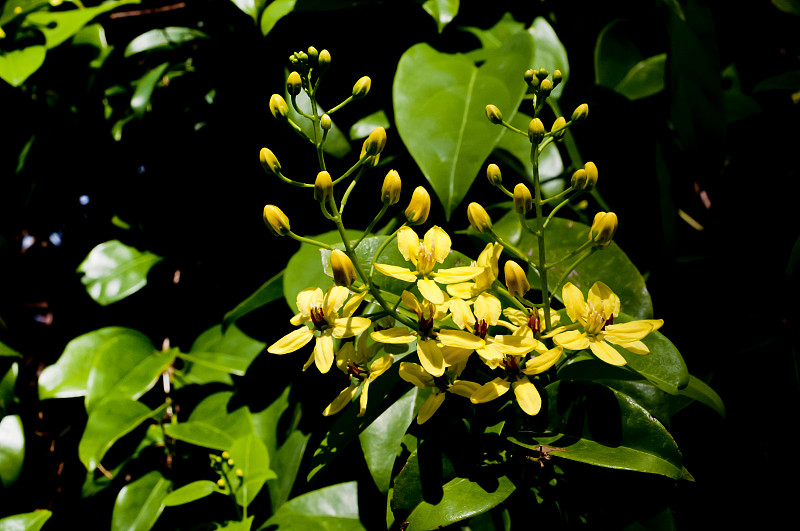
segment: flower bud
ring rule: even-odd
[[[520,183],[515,186],[513,193],[513,203],[515,212],[519,214],[525,214],[532,209],[532,197],[529,189],[522,183]]]
[[[323,131],[327,131],[331,129],[332,125],[332,121],[329,115],[327,114],[323,114],[320,119],[320,127],[321,127]]]
[[[588,105],[585,103],[578,106],[573,113],[571,117],[571,121],[575,123],[579,123],[583,121],[587,118],[589,110]]]
[[[396,170],[390,170],[386,175],[384,179],[381,191],[381,199],[384,204],[393,205],[399,201],[401,190],[401,180],[399,174]]]
[[[557,118],[554,123],[551,129],[551,133],[553,134],[554,139],[559,140],[565,136],[566,130],[566,119],[562,116]]]
[[[272,151],[267,148],[262,148],[260,151],[260,161],[263,168],[268,174],[277,174],[280,172],[281,166],[278,160]]]
[[[292,71],[289,75],[287,79],[287,89],[290,96],[295,96],[299,94],[302,88],[302,80],[299,73],[296,71]]]
[[[571,180],[571,187],[577,190],[587,190],[587,175],[585,170],[581,168],[573,173]]]
[[[563,80],[563,76],[560,70],[555,70],[552,75],[552,78],[553,88],[557,87],[562,81]]]
[[[492,220],[484,208],[476,202],[472,202],[468,205],[467,212],[467,217],[473,229],[479,233],[488,233],[492,226]]]
[[[278,94],[273,94],[269,101],[269,107],[270,111],[274,118],[282,121],[286,120],[289,112],[289,109],[287,104],[283,97]]]
[[[486,115],[489,121],[494,124],[502,124],[503,121],[502,114],[498,108],[494,105],[487,105],[485,109]]]
[[[309,62],[312,67],[316,67],[318,63],[318,58],[319,54],[317,50],[312,46],[310,46],[307,51],[308,56],[309,58]]]
[[[318,63],[318,67],[322,72],[329,67],[331,60],[331,56],[329,52],[324,48],[319,54],[317,61]]]
[[[356,272],[353,264],[350,258],[342,251],[338,249],[334,249],[331,253],[330,260],[335,284],[339,286],[349,287],[356,279]]]
[[[506,260],[504,267],[505,284],[511,296],[523,297],[530,289],[530,285],[523,269],[514,260]]]
[[[264,220],[267,226],[274,235],[279,236],[286,235],[290,230],[290,224],[287,217],[277,206],[271,205],[267,205],[264,207],[263,216]]]
[[[327,200],[332,194],[333,184],[329,172],[323,170],[319,172],[316,178],[314,186],[314,199],[320,202]]]
[[[361,99],[367,95],[371,87],[371,79],[367,76],[363,76],[356,82],[353,88],[352,93],[352,97],[355,99]]]
[[[431,201],[428,191],[422,186],[418,186],[414,191],[411,199],[405,213],[407,220],[410,225],[419,225],[426,222],[430,211]]]
[[[244,473],[242,469],[236,469],[235,474],[237,477],[242,478],[244,475]]]
[[[489,181],[492,185],[497,186],[501,185],[502,181],[502,177],[501,172],[499,168],[496,164],[490,164],[487,168],[487,177]]]
[[[527,69],[524,73],[523,77],[526,83],[530,85],[533,79],[537,79],[537,83],[538,82],[538,78],[536,78],[536,71],[531,69]]]
[[[539,88],[539,94],[545,97],[549,96],[553,88],[552,81],[545,79],[541,81]]]
[[[542,140],[545,134],[545,128],[541,119],[537,118],[533,118],[529,124],[528,131],[529,140],[534,144],[538,145]]]
[[[588,161],[590,162],[585,163],[584,170],[587,176],[587,186],[589,190],[593,189],[596,185],[598,178],[598,171],[596,166],[594,162]]]
[[[366,156],[366,159],[362,165],[367,168],[372,168],[376,167],[379,161],[380,157],[379,155],[369,156],[366,151],[367,145],[367,141],[366,139],[362,145],[361,153],[360,153],[359,159],[364,159]]]
[[[618,220],[616,214],[612,212],[598,212],[595,216],[589,234],[589,239],[594,242],[597,247],[602,248],[608,247],[618,227]]]
[[[380,154],[384,149],[386,142],[386,133],[384,128],[379,126],[372,131],[366,140],[364,146],[366,154],[371,156]]]
[[[537,78],[541,81],[543,81],[549,76],[549,72],[546,69],[542,67],[536,73]]]

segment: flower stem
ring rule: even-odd
[[[539,267],[538,271],[541,283],[541,296],[543,304],[545,323],[545,332],[551,328],[550,303],[550,299],[547,280],[547,270],[544,266],[546,263],[546,255],[544,231],[544,220],[542,208],[542,198],[538,164],[539,152],[536,145],[532,145],[531,152],[531,159],[533,170],[534,202],[534,206],[536,217],[536,232],[538,244]]]
[[[588,252],[579,257],[567,268],[559,279],[550,296],[551,300],[562,286],[566,280],[567,276],[585,260],[591,256],[597,249],[597,247],[592,247]]]

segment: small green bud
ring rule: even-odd
[[[530,142],[537,145],[541,142],[544,137],[546,131],[542,121],[538,118],[533,118],[529,124],[528,130],[528,134]]]
[[[320,126],[322,130],[327,131],[331,129],[332,125],[332,121],[328,114],[323,114],[320,119]]]
[[[587,176],[587,189],[591,190],[596,186],[598,179],[598,170],[594,162],[589,161],[585,163],[584,170]]]
[[[538,90],[540,86],[540,82],[539,78],[534,75],[529,82],[529,86],[531,90],[527,91],[529,92],[534,91],[534,92]]]
[[[225,451],[223,451],[221,455],[222,458],[227,460],[230,456],[229,452]]]
[[[524,270],[514,260],[507,260],[504,266],[505,283],[510,295],[513,297],[523,297],[530,289],[530,285]]]
[[[218,479],[216,483],[218,487],[223,488],[221,487],[225,487],[225,483],[224,479],[220,478],[221,479]]]
[[[289,74],[287,81],[287,89],[290,96],[295,96],[299,94],[302,89],[302,79],[300,75],[297,71],[294,71]]]
[[[317,50],[312,46],[310,46],[307,51],[310,65],[313,67],[316,67],[318,63],[318,58],[319,54]]]
[[[384,128],[379,126],[372,131],[365,142],[365,150],[366,154],[371,156],[380,154],[383,150],[386,144],[386,133]]]
[[[557,87],[562,81],[563,80],[563,76],[560,70],[555,70],[552,75],[552,80],[553,88]]]
[[[583,121],[587,118],[589,110],[588,105],[585,103],[578,106],[572,114],[571,121],[575,123],[579,123]]]
[[[307,54],[306,53],[301,51],[302,52],[297,52],[297,56],[299,60],[302,64],[307,64],[309,58]]]
[[[331,257],[330,258],[334,281],[336,285],[341,286],[348,287],[355,281],[357,273],[351,260],[344,252],[338,249],[334,249],[331,253]]]
[[[513,193],[513,203],[515,212],[519,214],[527,214],[532,208],[532,197],[530,191],[523,183],[520,183],[515,186]]]
[[[553,88],[552,82],[548,79],[543,79],[541,82],[538,90],[539,94],[545,97],[549,96]]]
[[[318,67],[322,72],[329,67],[331,60],[331,56],[329,52],[324,48],[319,54],[317,62],[318,62]]]
[[[523,77],[526,83],[530,85],[533,79],[537,79],[537,83],[538,82],[538,78],[536,78],[536,71],[532,70],[533,69],[529,69],[524,72],[524,73]]]
[[[280,172],[281,166],[278,160],[272,151],[267,148],[262,148],[260,151],[260,161],[263,168],[268,174],[277,174]]]
[[[486,110],[486,115],[489,121],[494,124],[502,124],[503,120],[502,114],[498,108],[494,105],[486,105],[485,112]]]
[[[288,218],[277,206],[271,205],[266,205],[264,208],[263,217],[267,226],[274,235],[281,236],[288,234],[290,231],[290,224]]]
[[[551,132],[556,140],[559,140],[563,138],[566,132],[566,121],[563,116],[556,119],[551,129]]]
[[[549,75],[549,71],[544,68],[540,68],[536,73],[536,75],[539,79],[540,81],[544,81]]]
[[[273,94],[270,98],[269,103],[269,107],[270,111],[274,118],[279,119],[277,120],[286,121],[289,111],[288,105],[282,96],[278,94]]]
[[[589,239],[595,243],[596,247],[603,249],[610,245],[618,226],[618,220],[616,214],[612,212],[605,213],[601,211],[596,214],[589,232]]]
[[[419,225],[426,222],[430,211],[431,201],[428,191],[422,186],[418,186],[414,191],[411,199],[405,213],[407,220],[410,225]]]
[[[365,97],[368,93],[371,87],[371,79],[367,76],[363,76],[356,82],[352,90],[352,95],[354,99],[361,99]]]
[[[501,185],[502,181],[502,177],[501,172],[499,168],[496,164],[489,164],[487,168],[487,178],[493,186],[497,186]]]
[[[467,212],[467,216],[471,226],[476,231],[481,234],[489,232],[492,226],[492,220],[484,208],[478,202],[472,202],[468,205]]]
[[[384,179],[381,191],[381,199],[384,204],[393,205],[399,202],[401,190],[401,180],[399,174],[396,170],[390,170],[386,175]]]
[[[319,172],[316,178],[314,186],[314,199],[320,202],[327,200],[332,195],[332,190],[333,186],[331,177],[329,172],[323,170]]]
[[[227,461],[228,466],[233,466],[234,464],[234,460],[231,458],[230,457]]]
[[[242,478],[244,475],[244,473],[242,469],[236,469],[235,473],[237,477]]]

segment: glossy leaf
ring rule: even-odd
[[[359,120],[351,126],[349,133],[349,137],[351,140],[355,140],[368,137],[371,132],[377,127],[382,127],[387,130],[391,127],[391,125],[388,118],[383,110],[379,110]]]
[[[258,18],[259,12],[267,0],[231,0],[241,11],[253,18],[254,22],[257,22]]]
[[[673,438],[659,421],[628,396],[604,386],[585,382],[566,382],[562,380],[546,387],[547,421],[547,430],[541,433],[520,429],[508,440],[527,448],[536,449],[539,444],[564,449],[551,451],[550,456],[582,462],[598,466],[664,475],[673,479],[684,477],[681,454]]]
[[[595,44],[594,55],[595,83],[606,88],[613,89],[620,83],[635,65],[644,59],[642,52],[633,40],[631,35],[630,22],[622,19],[617,19],[606,25],[599,34]]]
[[[394,114],[398,131],[405,145],[429,182],[443,206],[445,214],[448,219],[464,198],[481,167],[503,133],[503,128],[491,124],[485,117],[485,106],[490,103],[499,107],[507,120],[513,117],[525,92],[525,84],[520,81],[521,72],[528,68],[533,58],[533,40],[527,32],[519,31],[501,46],[487,52],[485,61],[478,67],[467,55],[440,53],[424,43],[415,44],[405,52],[399,62],[393,85]]]
[[[253,426],[250,412],[247,407],[239,407],[229,412],[228,405],[233,394],[232,392],[221,392],[211,395],[198,404],[186,422],[165,425],[164,429],[167,435],[176,439],[203,447],[224,451],[229,451],[235,440],[253,432]]]
[[[20,353],[11,348],[4,343],[0,342],[0,357],[20,357]]]
[[[722,417],[726,417],[726,408],[720,396],[705,382],[694,376],[690,376],[688,385],[679,391],[679,395],[686,398],[688,403],[695,400],[708,406]]]
[[[199,39],[208,39],[208,35],[201,31],[192,28],[176,26],[167,27],[150,30],[136,37],[128,43],[125,49],[124,56],[129,57],[138,53],[163,49],[169,49],[186,42],[190,42]]]
[[[665,86],[666,53],[649,57],[635,64],[620,82],[614,89],[618,93],[626,97],[631,100],[635,100],[647,97],[658,93],[664,90]]]
[[[250,433],[236,439],[229,450],[230,455],[234,462],[235,469],[243,471],[243,476],[234,475],[231,480],[237,503],[242,506],[249,506],[268,479],[273,479],[277,477],[274,471],[270,469],[270,459],[266,446],[255,434]]]
[[[233,309],[225,314],[222,325],[223,331],[238,319],[257,309],[278,299],[283,295],[283,277],[285,271],[281,271],[267,281],[245,300],[240,303]]]
[[[534,40],[535,54],[533,62],[536,68],[546,68],[551,74],[557,69],[561,71],[563,77],[561,84],[553,89],[551,93],[550,98],[558,99],[563,91],[563,88],[569,77],[569,64],[566,49],[558,37],[555,31],[544,17],[539,16],[535,18],[534,22],[528,31],[533,35]]]
[[[0,53],[0,77],[12,86],[17,87],[24,83],[26,79],[40,68],[44,61],[46,53],[46,47],[41,45],[35,45],[24,48],[2,53]]]
[[[44,509],[40,509],[35,511],[13,515],[0,519],[0,531],[39,531],[42,527],[52,515],[51,511]]]
[[[98,23],[94,23],[86,26],[76,33],[72,42],[75,46],[86,45],[91,46],[97,49],[97,56],[88,64],[92,68],[99,69],[104,63],[115,47],[108,44],[104,27]]]
[[[570,274],[569,281],[579,287],[585,296],[593,284],[599,280],[604,282],[620,297],[622,311],[638,319],[652,317],[652,302],[643,277],[625,253],[612,241],[609,247],[598,252],[580,264],[574,273]],[[590,227],[581,223],[561,218],[552,218],[545,232],[547,259],[548,263],[553,263],[587,241]],[[520,227],[518,217],[514,212],[510,212],[495,223],[493,227],[496,232],[528,256],[538,257],[538,239]],[[552,290],[571,261],[568,260],[548,271],[548,283]],[[532,289],[538,289],[540,283],[534,269],[529,267],[528,276]],[[529,226],[534,226],[535,220],[528,219]],[[561,295],[560,290],[555,295],[560,301]]]
[[[0,421],[0,483],[5,488],[11,487],[17,480],[21,472],[25,455],[25,436],[21,419],[19,415],[9,415],[4,417]]]
[[[126,245],[118,240],[111,240],[98,245],[92,250],[78,267],[78,272],[83,274],[81,281],[86,286],[87,292],[95,301],[104,306],[123,299],[147,285],[147,274],[154,265],[162,260],[160,256],[147,252],[141,252],[134,248]]]
[[[264,10],[261,17],[260,26],[262,34],[265,36],[269,33],[281,18],[292,12],[293,9],[297,0],[273,0]]]
[[[130,104],[135,116],[141,118],[147,110],[151,100],[152,94],[156,86],[161,80],[164,73],[169,66],[169,62],[164,62],[149,71],[137,81],[135,89]]]
[[[420,451],[425,452],[425,443],[423,442],[420,447],[412,451],[401,471],[394,480],[390,506],[391,510],[397,513],[405,515],[409,513],[428,498],[429,503],[441,499],[441,486],[446,483],[456,478],[454,466],[446,454],[440,453],[429,459],[425,459],[427,466],[422,470],[420,466]]]
[[[414,387],[392,405],[359,434],[359,438],[369,471],[379,490],[384,494],[388,492],[395,459],[399,451],[401,443],[406,431],[413,421],[416,413],[416,402],[418,391],[418,387]]]
[[[17,379],[19,372],[19,364],[15,362],[8,368],[5,374],[0,381],[0,417],[2,417],[11,405],[17,400],[15,390]]]
[[[213,493],[218,491],[216,483],[208,480],[198,480],[183,486],[171,492],[164,498],[163,503],[166,506],[176,506],[188,503],[204,498]]]
[[[277,475],[275,479],[268,479],[267,483],[272,504],[273,511],[277,511],[289,498],[300,468],[301,463],[311,434],[305,434],[295,429],[275,453],[275,458],[271,460],[271,466]]]
[[[111,531],[149,531],[157,521],[164,508],[164,501],[171,488],[172,482],[162,476],[160,472],[152,471],[122,488],[115,501],[112,516]]]
[[[184,370],[188,382],[207,383],[216,381],[229,384],[233,384],[230,375],[243,376],[252,362],[265,348],[266,344],[256,340],[247,335],[234,325],[229,327],[223,333],[221,325],[217,325],[202,333],[195,341],[188,353],[178,355],[184,360],[190,362],[191,366]]]
[[[98,6],[60,11],[41,10],[27,14],[25,24],[34,26],[45,35],[46,48],[50,49],[59,45],[74,35],[93,19],[102,14],[122,5],[140,3],[140,0],[110,0]]]
[[[123,399],[114,399],[105,401],[91,412],[88,417],[86,426],[78,447],[78,456],[89,472],[94,470],[101,462],[103,457],[115,442],[132,431],[147,420],[158,415],[167,406],[162,406],[154,412],[141,402]]]
[[[441,33],[444,29],[458,13],[460,0],[427,0],[422,4],[422,8],[433,18],[437,25],[438,32]]]
[[[272,529],[276,526],[283,531],[305,531],[311,529],[323,531],[359,531],[365,529],[360,522],[357,483],[353,481],[334,485],[310,492],[294,498],[286,503],[258,529]]]
[[[462,28],[477,37],[480,43],[480,48],[470,51],[467,55],[476,62],[485,60],[486,56],[492,49],[499,48],[514,35],[519,32],[525,30],[523,23],[516,21],[511,13],[505,13],[495,25],[487,29],[476,27],[466,27]],[[519,81],[522,79],[522,74],[520,73]]]

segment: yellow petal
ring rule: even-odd
[[[407,268],[386,264],[375,263],[374,266],[376,270],[385,275],[407,282],[413,282],[417,280],[418,273]]]
[[[267,349],[269,353],[276,354],[284,354],[296,351],[307,344],[314,336],[312,330],[306,327],[302,327],[286,335],[274,343]]]
[[[441,351],[434,340],[417,340],[417,351],[420,362],[424,369],[434,377],[443,376],[445,368],[444,359]]]
[[[475,266],[462,266],[458,267],[444,269],[440,269],[432,273],[433,277],[439,282],[443,284],[451,284],[463,282],[474,278],[482,272],[483,272],[483,268]]]
[[[449,254],[451,245],[451,240],[449,236],[444,230],[437,226],[433,226],[428,230],[424,236],[424,244],[426,250],[433,253],[437,262],[441,263],[446,259]]]
[[[502,308],[500,300],[496,297],[485,292],[479,295],[476,299],[474,305],[475,316],[479,320],[485,321],[488,325],[492,326],[496,325],[501,314]]]
[[[468,303],[461,299],[456,298],[450,301],[450,309],[453,321],[460,329],[473,329],[476,320]]]
[[[401,298],[406,307],[419,316],[423,313],[422,307],[416,297],[410,292],[404,290],[401,295]]]
[[[357,309],[367,294],[367,291],[363,291],[365,292],[355,294],[351,297],[344,306],[342,310],[341,317],[348,317],[352,315]]]
[[[602,304],[604,318],[607,320],[612,316],[618,316],[620,309],[620,298],[603,282],[597,281],[590,289],[588,296],[588,301],[595,309],[599,309]]]
[[[323,302],[323,312],[325,316],[331,316],[339,310],[347,299],[349,295],[349,291],[346,287],[333,285],[326,292]]]
[[[290,323],[295,326],[298,326],[304,323],[309,320],[310,316],[302,313],[299,313],[295,315],[290,319]]]
[[[369,369],[370,372],[369,377],[370,380],[373,380],[390,368],[393,363],[394,359],[393,354],[386,354],[376,360],[370,364]]]
[[[522,372],[527,375],[534,375],[543,372],[553,366],[558,360],[560,358],[563,351],[562,347],[556,347],[538,356],[529,359]]]
[[[539,346],[540,342],[531,337],[510,335],[499,335],[494,337],[492,343],[493,347],[503,354],[519,356],[529,353]]]
[[[526,378],[518,378],[512,385],[517,401],[523,411],[532,416],[538,414],[541,408],[542,402],[540,394],[533,383]]]
[[[321,288],[307,288],[298,293],[296,300],[298,311],[304,315],[308,320],[310,317],[310,309],[313,307],[321,307],[324,296]]]
[[[433,280],[423,278],[417,281],[417,286],[422,296],[434,304],[439,305],[443,304],[445,300],[444,293]]]
[[[448,392],[467,398],[470,398],[477,390],[481,388],[481,384],[475,382],[464,380],[457,380],[448,388]]]
[[[433,377],[419,364],[406,362],[401,362],[398,371],[400,377],[404,380],[414,385],[419,388],[423,388],[430,387],[434,385]]]
[[[617,366],[621,366],[626,364],[626,360],[624,358],[614,347],[602,340],[591,340],[589,346],[592,352],[601,360],[607,363]]]
[[[339,338],[345,338],[360,334],[368,328],[372,323],[368,318],[360,317],[347,317],[345,318],[339,318],[334,321],[333,336]]]
[[[606,335],[605,338],[608,342],[613,343],[633,353],[641,355],[645,355],[650,353],[649,349],[644,343],[640,341],[624,342],[618,342],[613,340],[613,338]]]
[[[366,412],[368,401],[368,393],[369,385],[371,380],[368,379],[363,382],[359,404],[359,412],[356,417],[363,417]]]
[[[566,310],[567,314],[573,322],[578,322],[584,326],[586,323],[586,316],[587,310],[585,301],[581,292],[576,286],[569,282],[567,282],[562,289],[562,297]]]
[[[470,399],[472,403],[485,403],[505,394],[510,388],[510,382],[503,378],[498,377],[482,386],[471,395]]]
[[[453,366],[461,363],[468,359],[469,355],[474,352],[474,348],[462,348],[445,345],[443,344],[440,348],[442,352],[445,362],[449,366]]]
[[[456,297],[460,299],[471,299],[480,293],[483,289],[478,289],[476,282],[461,282],[463,283],[451,284],[447,284],[446,287],[447,292],[453,297]]]
[[[493,344],[487,344],[485,347],[476,349],[476,352],[484,363],[491,369],[494,369],[499,367],[505,358],[505,356],[495,348]]]
[[[320,373],[327,373],[333,364],[334,358],[333,341],[332,337],[326,334],[324,334],[316,338],[314,350],[315,363]]]
[[[417,335],[409,329],[404,327],[396,327],[388,329],[373,332],[369,335],[375,342],[394,344],[407,344],[417,339]]]
[[[584,349],[588,347],[590,342],[586,334],[577,330],[572,330],[563,332],[556,335],[553,338],[554,343],[567,349],[576,351]]]
[[[605,337],[613,338],[613,342],[628,342],[640,340],[654,330],[653,325],[651,320],[640,320],[617,324],[607,325],[604,330]]]
[[[483,339],[471,333],[461,330],[455,330],[443,329],[438,333],[438,338],[441,343],[446,346],[472,350],[483,347],[485,343]]]
[[[398,231],[397,235],[398,249],[406,261],[411,261],[416,266],[420,248],[420,241],[415,231],[409,227],[403,227]]]
[[[315,349],[312,349],[310,355],[307,360],[304,364],[301,371],[305,372],[308,368],[314,364],[316,356]]]
[[[529,314],[520,310],[512,308],[507,308],[503,310],[503,314],[508,318],[510,322],[517,326],[527,325],[528,323]]]
[[[339,412],[350,403],[358,390],[358,385],[351,385],[346,388],[327,406],[323,412],[323,416],[330,416]]]
[[[436,412],[443,402],[446,397],[446,393],[437,393],[435,394],[431,394],[426,400],[421,407],[417,417],[417,423],[422,424],[429,420],[434,413]]]

